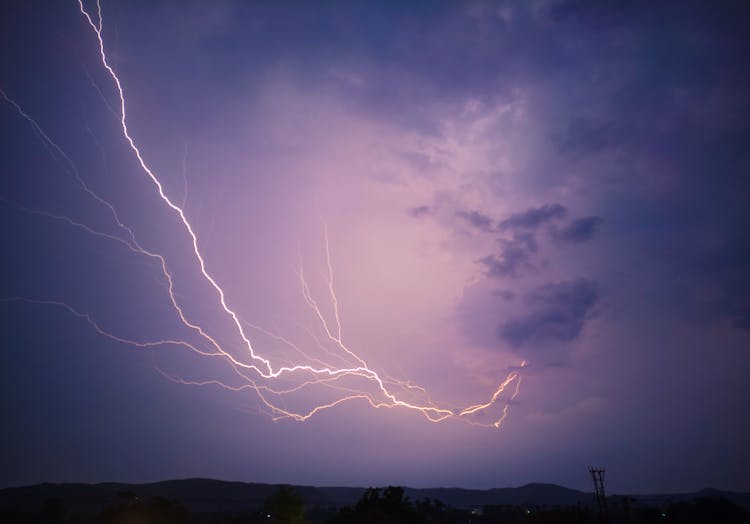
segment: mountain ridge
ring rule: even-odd
[[[99,483],[44,483],[22,486],[0,488],[0,508],[16,507],[25,508],[35,507],[47,499],[62,499],[70,506],[82,511],[92,510],[107,505],[122,502],[123,498],[135,496],[146,498],[159,497],[176,500],[192,511],[239,510],[260,508],[265,500],[282,485],[292,486],[310,507],[340,507],[354,505],[365,491],[364,487],[295,485],[216,480],[207,478],[187,478],[144,483],[103,482]],[[535,482],[516,487],[477,489],[452,487],[418,488],[404,487],[405,495],[413,500],[434,499],[456,508],[465,508],[500,505],[557,506],[590,506],[593,502],[593,493],[578,490],[555,484]],[[655,505],[704,497],[724,497],[746,509],[750,509],[750,493],[734,492],[706,488],[689,493],[624,494],[610,495],[612,499],[627,497],[636,504]]]

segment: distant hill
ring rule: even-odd
[[[486,490],[478,490],[454,488],[438,488],[418,489],[406,488],[406,495],[415,500],[427,498],[440,500],[445,504],[455,507],[479,507],[487,505],[520,505],[553,506],[574,506],[580,503],[584,505],[590,504],[592,500],[592,494],[552,484],[532,483],[521,487],[513,488],[498,488]]]
[[[89,484],[66,483],[62,484],[44,484],[0,489],[0,509],[13,508],[23,510],[33,510],[49,499],[60,499],[71,509],[78,512],[95,512],[104,507],[122,502],[124,498],[136,496],[144,499],[159,497],[176,500],[189,510],[199,512],[255,510],[262,507],[264,500],[278,489],[278,485],[199,479],[184,479],[142,484],[109,483]],[[593,494],[552,484],[531,483],[521,487],[480,490],[453,488],[405,489],[405,494],[413,500],[435,499],[455,508],[470,508],[491,505],[563,506],[592,505]],[[336,508],[356,504],[366,488],[293,486],[309,507]],[[724,497],[746,509],[750,509],[750,494],[729,492],[708,489],[693,493],[637,495],[628,495],[637,505],[655,505],[690,500],[701,497]]]

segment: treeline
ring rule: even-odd
[[[605,516],[592,508],[579,505],[572,507],[547,507],[508,505],[488,506],[471,509],[459,509],[447,507],[437,500],[409,501],[401,487],[390,487],[383,489],[368,489],[355,507],[345,507],[325,523],[330,524],[456,524],[460,523],[483,524],[519,524],[523,523],[550,524],[597,524],[603,522],[618,524],[750,524],[750,513],[725,498],[699,498],[689,502],[669,503],[659,507],[633,507],[634,499],[624,498],[611,504]]]
[[[433,524],[510,524],[530,523],[595,524],[602,522],[602,516],[594,508],[580,505],[573,507],[548,507],[509,505],[485,506],[478,508],[452,508],[437,500],[413,501],[406,497],[402,487],[368,488],[356,504],[344,508],[306,507],[303,498],[291,487],[283,486],[265,500],[263,507],[255,510],[228,512],[190,512],[177,501],[160,497],[143,499],[131,492],[120,493],[120,502],[108,506],[96,513],[81,515],[70,512],[63,500],[47,499],[37,509],[0,508],[0,524],[129,524],[134,523],[167,524]],[[750,523],[750,513],[725,498],[698,498],[689,502],[666,503],[661,506],[639,507],[632,498],[611,499],[605,521],[611,524],[690,524],[696,523],[735,524]]]

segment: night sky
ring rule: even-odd
[[[99,54],[97,2],[85,2],[93,27],[74,1],[18,1],[0,7],[0,341],[0,486],[48,482],[149,481],[188,477],[301,484],[497,487],[545,481],[589,490],[588,465],[604,466],[611,492],[689,491],[706,487],[750,491],[750,38],[750,5],[746,2],[536,0],[513,2],[101,2],[105,57],[123,86],[128,131],[154,179],[144,170],[122,130],[119,93]],[[301,414],[351,395],[357,396],[300,421],[284,414]],[[186,224],[195,232],[197,250],[226,301],[203,273]],[[269,377],[270,370],[299,365],[314,367]],[[430,409],[393,405],[374,377],[399,401]],[[339,371],[363,366],[364,376]]]

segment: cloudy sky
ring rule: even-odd
[[[0,13],[0,233],[2,242],[0,388],[0,485],[52,481],[146,481],[195,476],[304,484],[499,487],[538,481],[589,489],[588,465],[605,466],[609,489],[618,492],[681,491],[708,487],[749,491],[750,391],[750,155],[747,148],[750,107],[750,11],[744,2],[608,2],[573,0],[518,2],[102,2],[102,37],[107,60],[123,86],[129,134],[154,178],[148,176],[122,131],[120,97],[99,53],[97,3],[84,3],[93,27],[73,0],[66,2],[5,2]],[[255,351],[276,369],[297,364],[336,370],[361,365],[344,348],[360,357],[374,374],[312,384],[319,376],[302,371],[264,379],[240,332],[201,268],[186,223],[195,232],[200,255]],[[373,379],[375,372],[398,400],[454,414],[439,423],[408,407],[374,408],[368,402],[391,404]],[[303,413],[351,394],[362,396],[321,411],[301,423],[278,412]],[[461,416],[463,409],[489,401],[505,378],[512,380],[489,407]],[[172,297],[183,313],[205,336],[181,321]],[[143,348],[126,342],[179,341]],[[264,405],[253,383],[275,407]]]

